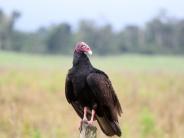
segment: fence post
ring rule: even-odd
[[[88,124],[87,122],[83,121],[81,123],[80,134],[80,138],[97,138],[97,134],[96,131],[97,133],[97,128],[94,126]]]

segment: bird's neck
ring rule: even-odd
[[[91,63],[89,59],[86,54],[82,53],[74,52],[73,62],[73,66],[78,67],[86,66],[91,67],[92,67]]]

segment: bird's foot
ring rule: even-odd
[[[87,118],[83,118],[80,122],[79,127],[78,127],[81,132],[82,127],[82,123],[85,122],[88,124],[89,120],[88,122]]]
[[[84,122],[88,122],[87,118],[83,118],[82,121]]]
[[[91,120],[87,122],[90,126],[93,126],[93,120]]]
[[[81,133],[82,128],[82,124],[83,120],[81,120],[79,125],[78,128]]]

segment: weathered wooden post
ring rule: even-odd
[[[97,128],[94,126],[88,124],[87,122],[83,121],[81,123],[80,134],[80,138],[97,138]]]

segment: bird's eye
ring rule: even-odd
[[[81,48],[85,48],[87,46],[83,45],[82,44]]]

